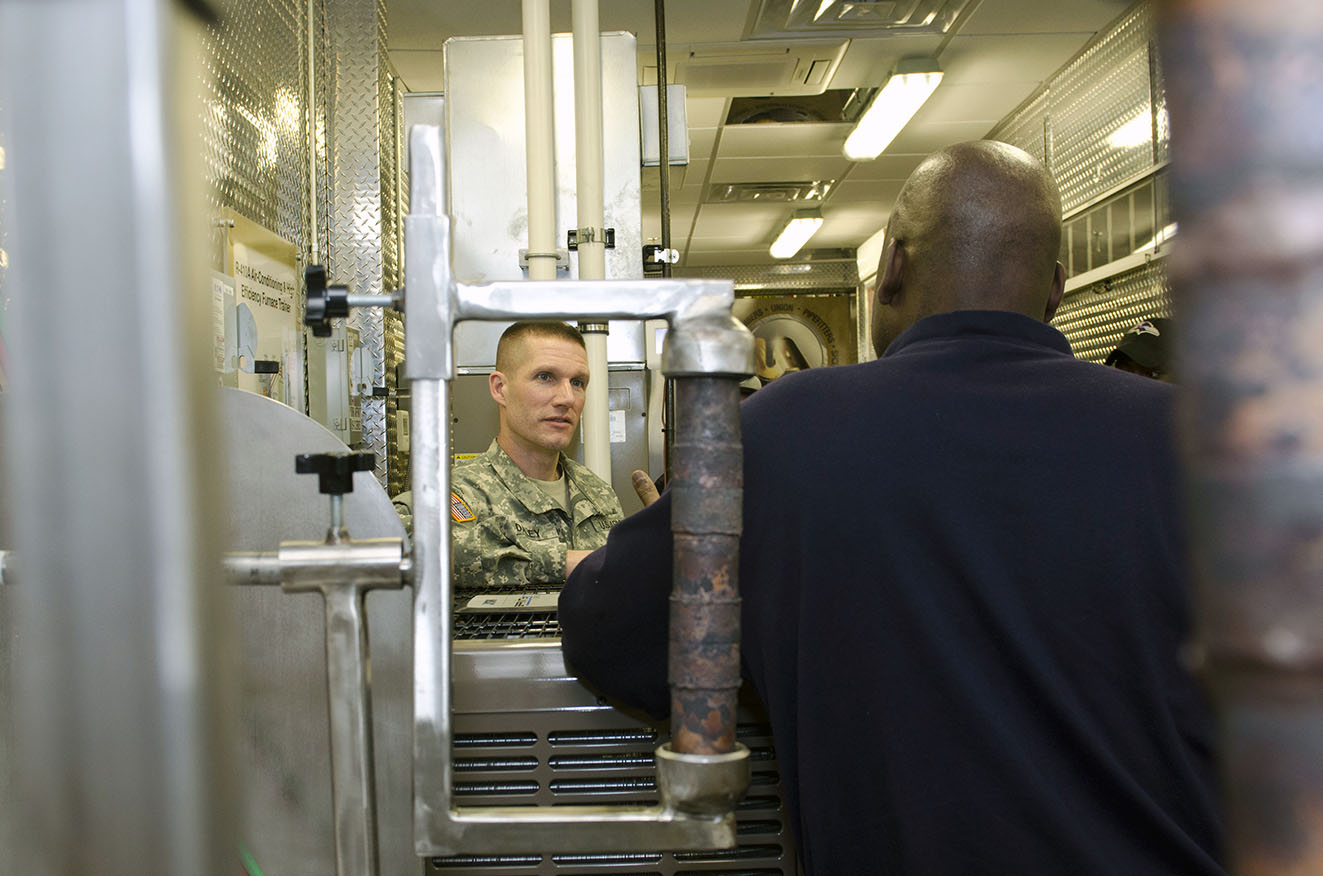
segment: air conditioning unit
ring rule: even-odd
[[[849,45],[849,40],[815,42],[796,40],[706,44],[672,48],[674,82],[685,85],[690,96],[767,96],[820,94],[826,90]]]

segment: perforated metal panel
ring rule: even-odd
[[[1079,289],[1066,297],[1052,322],[1069,340],[1075,357],[1101,363],[1115,347],[1126,330],[1142,320],[1153,317],[1167,317],[1172,315],[1171,289],[1161,262],[1154,262],[1106,281]]]
[[[1043,86],[1037,94],[1001,122],[990,136],[1024,149],[1046,163],[1061,191],[1064,212],[1068,214],[1167,161],[1169,150],[1169,134],[1160,59],[1156,54],[1155,24],[1150,3],[1138,3],[1104,32]]]
[[[1094,203],[1163,166],[1169,156],[1169,132],[1160,57],[1156,56],[1155,25],[1151,3],[1136,4],[1047,82],[1037,94],[999,124],[990,137],[1021,147],[1042,160],[1058,183],[1067,224],[1094,209]],[[1053,322],[1066,334],[1077,357],[1100,362],[1129,327],[1146,317],[1170,315],[1170,290],[1159,262],[1070,294]],[[1165,227],[1165,206],[1155,205],[1156,230]],[[1063,262],[1071,260],[1068,236],[1063,241]],[[1096,266],[1090,259],[1076,274]]]
[[[994,135],[995,139],[1017,146],[1035,157],[1046,166],[1048,164],[1046,127],[1047,123],[1047,92],[1039,92],[1004,122],[1002,128]]]
[[[1047,93],[1050,122],[1051,168],[1061,190],[1063,211],[1068,211],[1153,167],[1152,107],[1149,80],[1149,46],[1153,25],[1148,5],[1137,6],[1115,28],[1094,43],[1055,77]]]
[[[1154,126],[1157,138],[1155,143],[1154,158],[1158,164],[1164,164],[1170,160],[1170,125],[1167,111],[1165,81],[1159,40],[1150,39],[1150,71],[1152,99],[1154,110]]]

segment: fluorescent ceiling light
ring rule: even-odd
[[[824,220],[819,210],[797,211],[771,246],[769,252],[775,258],[789,258],[794,256],[820,228]]]
[[[908,59],[900,62],[895,72],[873,98],[844,144],[843,151],[845,157],[857,161],[874,159],[889,145],[931,95],[941,81],[943,74],[934,61],[927,59]]]

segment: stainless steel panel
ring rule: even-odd
[[[287,594],[276,588],[235,586],[226,591],[239,632],[241,691],[238,703],[242,726],[238,768],[241,809],[240,839],[264,872],[294,876],[324,876],[335,871],[325,652],[325,614],[321,598],[313,594]],[[230,551],[274,551],[281,540],[321,540],[330,521],[329,499],[318,493],[316,477],[295,475],[293,457],[298,453],[346,451],[345,445],[317,423],[284,406],[253,394],[227,388],[223,393],[224,439],[230,448]],[[380,857],[382,874],[417,873],[422,864],[413,854],[411,830],[411,594],[406,591],[377,591],[367,596]],[[345,524],[355,538],[402,536],[404,531],[388,497],[374,479],[363,475],[343,500]]]
[[[527,249],[527,205],[522,43],[521,37],[455,38],[445,43],[446,119],[447,154],[449,158],[449,211],[454,223],[454,270],[457,280],[473,283],[518,279],[526,275],[518,260],[519,249]],[[602,34],[604,199],[606,226],[615,229],[615,248],[606,250],[606,277],[616,279],[642,278],[642,247],[636,41],[630,33]],[[567,231],[577,227],[572,46],[569,34],[553,36],[553,60],[555,72],[556,246],[566,248]],[[463,325],[456,327],[457,361],[461,366],[493,366],[496,340],[505,326]],[[644,362],[642,324],[613,320],[608,338],[608,359],[612,362]],[[568,271],[562,269],[561,276],[577,276],[577,253],[570,252]]]

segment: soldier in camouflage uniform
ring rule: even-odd
[[[569,490],[569,512],[520,470],[495,440],[485,453],[456,467],[452,475],[452,499],[454,570],[457,586],[479,588],[485,586],[558,584],[564,581],[568,550],[592,550],[604,544],[610,527],[623,518],[621,506],[612,489],[586,467],[561,454],[560,461]]]
[[[624,517],[618,499],[609,485],[563,452],[571,443],[585,401],[589,370],[583,342],[577,331],[564,323],[522,322],[507,328],[498,345],[496,367],[489,379],[489,389],[499,408],[500,428],[487,452],[455,467],[452,473],[451,511],[454,579],[456,588],[473,589],[508,586],[559,585],[583,556],[605,543],[609,528]]]

